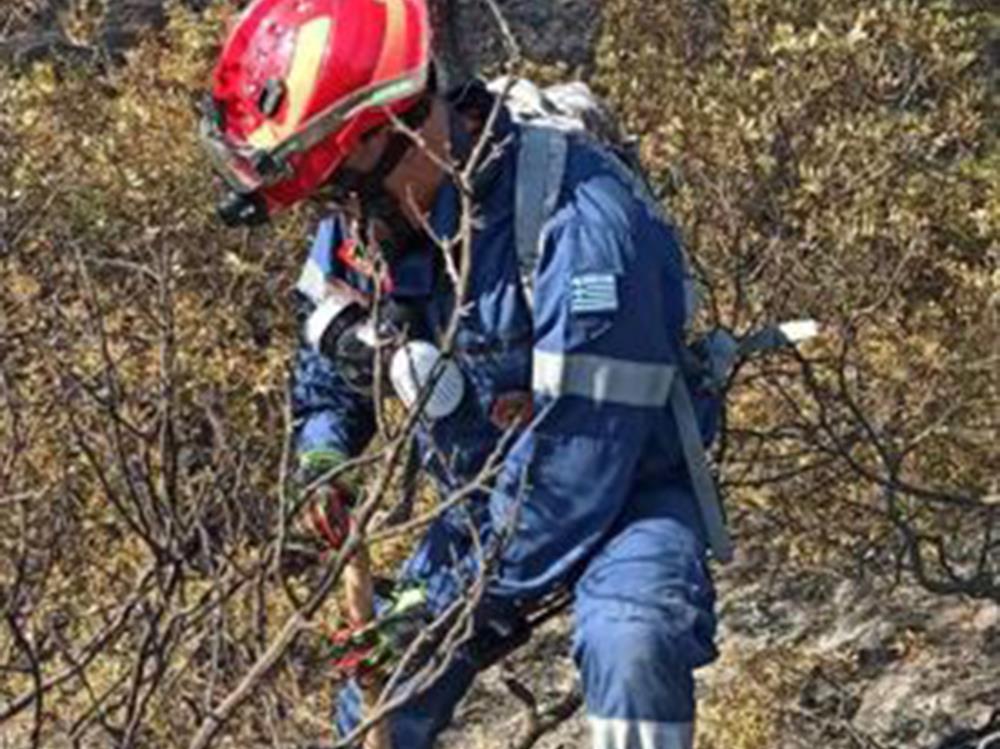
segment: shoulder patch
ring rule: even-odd
[[[617,279],[613,273],[587,273],[573,276],[571,280],[571,286],[570,309],[573,314],[580,314],[612,312],[618,309]]]

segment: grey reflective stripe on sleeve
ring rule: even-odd
[[[318,351],[324,334],[337,317],[339,317],[350,304],[352,300],[345,300],[341,298],[329,297],[319,301],[318,305],[307,320],[304,331],[306,342],[314,349]],[[314,303],[319,300],[313,299]]]
[[[733,554],[732,544],[726,526],[715,482],[709,469],[700,431],[687,386],[679,377],[670,394],[670,401],[693,488],[713,556],[722,563],[731,561]]]
[[[309,299],[315,304],[319,304],[325,294],[325,285],[326,281],[324,272],[320,266],[314,259],[310,258],[307,262],[298,280],[295,288]]]
[[[555,353],[536,349],[533,354],[533,390],[538,394],[554,397],[573,395],[597,402],[642,407],[663,407],[667,402],[676,369],[670,365],[635,362],[595,355]]]
[[[591,728],[593,749],[694,749],[694,727],[692,722],[679,723],[592,717],[589,718]]]

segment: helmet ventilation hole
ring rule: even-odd
[[[258,107],[261,113],[267,117],[273,117],[282,103],[285,93],[285,85],[281,80],[274,78],[270,78],[265,84],[258,101]]]

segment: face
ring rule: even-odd
[[[328,203],[331,208],[342,215],[349,221],[359,221],[363,214],[363,207],[356,192],[343,185],[338,178],[346,173],[354,175],[362,175],[370,173],[378,163],[386,147],[388,137],[386,129],[382,128],[362,140],[352,154],[344,161],[339,170],[335,172],[328,185],[319,195],[322,200]]]
[[[364,236],[367,243],[386,246],[390,244],[400,249],[418,241],[425,211],[417,200],[420,182],[411,176],[408,162],[412,159],[409,153],[390,176],[382,182],[382,189],[367,195],[362,191],[338,194],[336,189],[328,197],[332,203],[331,207],[342,215],[352,226],[352,231],[358,236]],[[346,162],[345,167],[356,174],[369,174],[382,156],[387,140],[386,136],[376,136]]]
[[[348,192],[352,180],[356,182],[377,169],[396,135],[391,125],[383,126],[364,137],[343,164],[339,173],[344,179],[339,180],[336,172],[320,198],[325,200],[351,224],[356,235],[365,237],[367,242],[390,243],[401,248],[416,240],[424,224],[424,217],[431,208],[445,174],[436,158],[427,154],[428,148],[441,155],[446,154],[448,141],[447,114],[442,102],[437,101],[420,131],[422,146],[411,146],[382,184],[383,190],[374,196],[371,203],[362,205],[357,193]],[[359,226],[364,219],[368,222],[365,227]]]
[[[358,145],[344,162],[344,166],[357,172],[368,173],[374,169],[385,150],[389,139],[390,127],[381,127],[362,138]]]
[[[376,216],[367,215],[367,224],[363,226],[362,222],[366,215],[365,208],[357,192],[342,184],[344,172],[354,175],[362,175],[370,173],[376,166],[386,146],[387,136],[381,129],[363,140],[359,145],[333,176],[327,185],[315,196],[325,209],[339,214],[349,228],[350,234],[367,244],[379,243],[389,238],[388,229],[379,222]]]

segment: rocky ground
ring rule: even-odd
[[[784,575],[780,563],[747,553],[719,576],[722,658],[700,673],[699,688],[706,714],[699,749],[761,748],[1000,749],[1000,607],[996,603],[937,598],[910,585],[841,578],[820,570],[811,575]],[[513,677],[536,696],[541,714],[549,718],[576,698],[575,670],[567,655],[572,623],[569,614],[547,625],[522,651],[484,675],[465,702],[441,745],[447,749],[504,749],[527,746],[526,736],[531,732],[529,709],[505,684]],[[534,744],[542,749],[569,749],[588,746],[583,710],[579,710]]]
[[[144,30],[163,27],[169,0],[107,0],[91,39],[76,39],[66,27],[76,0],[6,0],[0,10],[0,59],[23,63],[54,56],[75,61],[100,61],[117,55],[129,47]],[[552,63],[558,62],[574,67],[587,66],[599,28],[600,3],[593,0],[497,0],[495,6],[510,25],[519,52],[535,62]],[[438,46],[451,63],[467,73],[477,67],[494,65],[504,59],[508,53],[502,33],[487,0],[430,0],[438,28]],[[213,0],[180,0],[186,7],[198,9],[208,6]]]
[[[549,64],[558,63],[571,68],[586,69],[592,61],[594,47],[600,28],[600,2],[593,0],[497,0],[496,5],[511,31],[519,52],[532,61]],[[440,33],[443,51],[467,68],[490,66],[504,60],[508,50],[496,19],[486,0],[438,0],[438,5],[454,19],[451,34]]]

